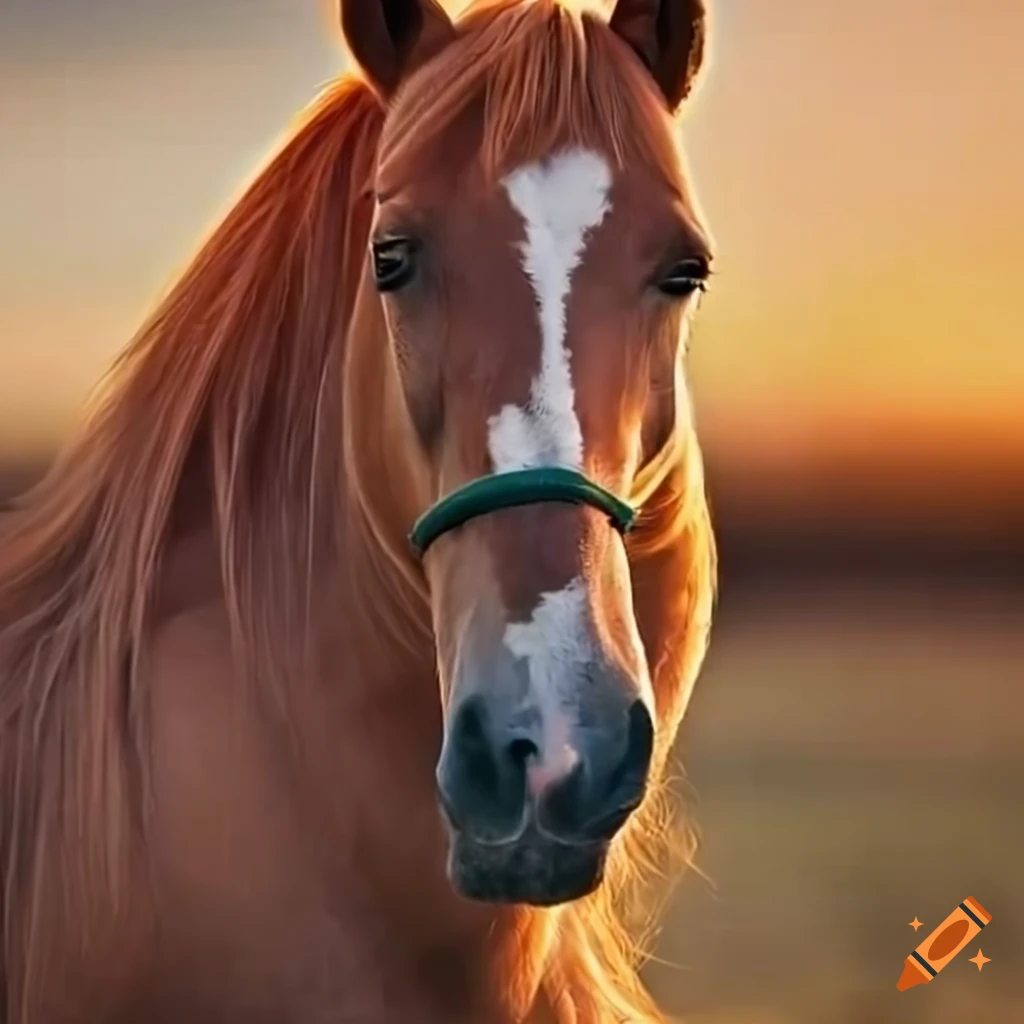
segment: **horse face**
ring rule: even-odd
[[[613,156],[605,133],[567,125],[542,152],[508,153],[498,174],[479,159],[491,109],[472,104],[419,145],[415,161],[388,159],[387,125],[377,179],[370,270],[380,297],[405,410],[417,442],[410,473],[431,483],[425,504],[476,478],[534,467],[569,466],[624,498],[688,418],[680,364],[686,324],[709,273],[710,252],[677,167]],[[446,733],[436,776],[441,803],[451,828],[450,874],[457,889],[473,898],[549,905],[582,896],[599,884],[610,842],[643,798],[655,743],[655,711],[649,661],[635,620],[627,546],[605,516],[590,507],[548,503],[490,512],[440,537],[423,559],[431,596]],[[415,82],[397,96],[388,123],[400,122]],[[612,49],[632,74],[633,59]]]

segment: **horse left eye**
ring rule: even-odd
[[[371,245],[374,277],[378,292],[388,292],[398,290],[411,280],[415,271],[416,244],[413,239],[397,237],[373,241]]]
[[[667,296],[675,298],[685,298],[698,291],[705,292],[710,271],[707,262],[699,259],[686,259],[672,266],[665,275],[658,280],[657,286],[660,291]]]

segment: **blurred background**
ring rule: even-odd
[[[1019,120],[1024,104],[1024,5],[1007,0],[716,1],[711,68],[684,129],[693,175],[721,256],[693,343],[691,373],[722,549],[722,586],[714,643],[680,741],[690,807],[703,837],[698,863],[708,879],[690,874],[677,890],[650,979],[666,1005],[692,1024],[1002,1024],[1024,1019],[1024,343],[1020,282],[1024,277],[1024,141]],[[0,503],[43,472],[91,387],[162,288],[318,86],[343,66],[327,3],[307,0],[1,0],[0,22]],[[994,915],[993,924],[932,984],[901,994],[894,988],[905,956],[968,894]],[[980,947],[991,960],[981,972],[967,959]]]

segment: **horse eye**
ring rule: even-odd
[[[660,291],[667,296],[675,298],[685,298],[698,291],[702,292],[706,291],[708,278],[710,274],[709,266],[705,260],[692,258],[681,261],[670,268],[667,273],[658,280],[657,286]]]
[[[371,243],[374,279],[378,290],[383,293],[397,290],[409,283],[415,273],[415,259],[418,247],[413,239],[400,237],[377,240]]]

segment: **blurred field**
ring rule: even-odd
[[[833,586],[829,589],[766,590],[722,602],[721,623],[686,726],[683,748],[693,815],[703,836],[698,862],[712,882],[688,876],[673,903],[650,979],[663,1001],[688,1024],[1010,1024],[1024,1020],[1024,814],[1024,596],[987,589],[880,587],[854,590]],[[993,923],[930,984],[899,994],[895,986],[905,957],[968,894],[993,913]],[[969,960],[980,947],[992,961],[980,972]],[[907,923],[916,915],[925,925],[916,936]]]

